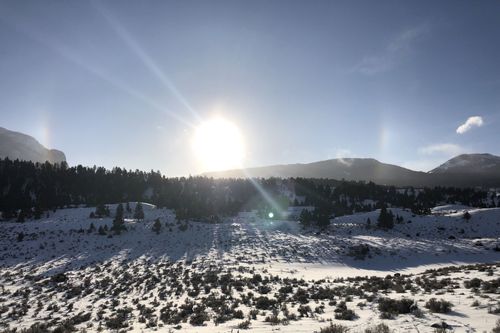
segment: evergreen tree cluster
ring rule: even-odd
[[[294,187],[296,195],[305,197],[304,206],[314,206],[335,216],[349,215],[358,212],[366,212],[381,209],[384,205],[389,204],[394,207],[408,208],[416,215],[426,215],[431,213],[430,209],[439,204],[452,204],[459,203],[475,207],[491,207],[493,201],[488,196],[488,192],[479,189],[465,188],[441,187],[416,189],[411,186],[403,189],[392,186],[377,185],[372,182],[338,181],[337,180],[296,178],[289,180],[294,182]]]
[[[322,229],[327,227],[330,222],[330,216],[327,212],[320,209],[316,209],[312,211],[306,210],[308,209],[303,209],[299,217],[299,221],[303,227],[307,227],[314,226],[318,227]]]
[[[281,179],[274,178],[249,180],[245,179],[215,179],[204,177],[190,177],[168,178],[157,171],[144,172],[137,170],[133,171],[116,167],[110,170],[100,167],[86,167],[82,166],[68,167],[66,163],[59,164],[41,163],[4,159],[0,161],[0,209],[3,219],[16,219],[21,222],[29,218],[39,218],[49,210],[76,205],[97,206],[92,218],[111,217],[110,209],[103,203],[138,202],[134,210],[134,218],[141,220],[145,216],[141,202],[149,202],[159,207],[166,207],[174,210],[179,220],[194,219],[215,222],[222,216],[231,216],[241,211],[256,210],[268,213],[272,207],[262,194],[262,190],[285,210],[289,204],[313,206],[315,211],[306,213],[299,218],[304,225],[317,225],[321,227],[328,225],[331,216],[338,216],[382,208],[387,204],[392,206],[411,209],[415,214],[426,214],[430,212],[430,208],[443,203],[457,203],[478,207],[485,207],[493,201],[488,196],[488,192],[469,188],[446,188],[442,187],[417,189],[409,187],[404,189],[362,182],[299,178]],[[305,199],[300,201],[284,195],[286,189]],[[119,228],[124,207],[122,206],[118,215],[114,217]],[[133,212],[128,203],[125,208],[128,214]]]
[[[100,167],[68,167],[66,163],[58,164],[45,163],[41,164],[16,160],[2,159],[0,163],[0,210],[4,219],[17,219],[21,222],[27,218],[38,217],[45,211],[76,205],[97,206],[96,212],[90,217],[107,217],[111,215],[108,208],[102,203],[137,202],[146,201],[158,206],[174,209],[181,219],[196,218],[201,219],[216,215],[234,215],[252,201],[263,201],[251,181],[239,179],[226,179],[216,180],[204,177],[195,177],[167,178],[158,172],[131,171],[119,168],[110,170]],[[134,218],[144,219],[143,207],[139,202],[134,212]],[[129,205],[126,212],[132,212]]]

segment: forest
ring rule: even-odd
[[[221,217],[234,215],[242,211],[257,210],[261,212],[275,211],[273,215],[277,217],[290,206],[305,206],[314,207],[315,214],[312,219],[326,219],[331,216],[339,216],[386,207],[410,208],[414,214],[428,214],[431,207],[441,203],[457,203],[478,207],[488,207],[497,205],[494,195],[483,189],[443,187],[427,188],[400,188],[375,184],[371,182],[358,182],[341,180],[292,178],[286,179],[275,178],[263,179],[217,179],[198,176],[174,178],[169,178],[157,171],[126,170],[118,167],[108,170],[102,167],[86,167],[81,165],[70,167],[66,164],[36,163],[16,160],[2,159],[0,163],[0,208],[2,219],[7,220],[11,219],[38,218],[46,211],[79,205],[94,206],[123,202],[135,202],[144,201],[174,210],[178,219],[187,219],[216,221]]]

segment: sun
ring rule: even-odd
[[[202,165],[204,171],[214,171],[225,170],[235,168],[240,168],[244,159],[245,151],[243,136],[239,128],[233,123],[223,118],[215,118],[204,122],[196,128],[193,140],[193,150],[197,158]]]

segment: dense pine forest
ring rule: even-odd
[[[40,217],[44,211],[77,205],[94,206],[122,202],[146,201],[156,205],[173,209],[179,219],[217,220],[218,217],[235,215],[239,212],[256,209],[263,212],[280,209],[284,211],[290,206],[313,206],[316,211],[316,219],[326,218],[333,215],[337,216],[389,206],[409,208],[416,214],[428,213],[429,208],[441,203],[457,203],[480,207],[496,206],[497,202],[487,190],[455,188],[399,188],[368,183],[325,179],[306,179],[300,178],[280,179],[276,178],[264,179],[216,179],[204,177],[169,178],[156,171],[145,172],[137,170],[133,171],[116,167],[111,170],[100,167],[69,166],[65,164],[36,163],[5,159],[0,161],[0,209],[3,219],[19,219]]]

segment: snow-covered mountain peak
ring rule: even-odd
[[[430,173],[444,173],[448,172],[453,173],[483,173],[496,172],[500,171],[500,157],[486,153],[481,154],[462,154],[451,159],[444,163],[438,167],[430,171]]]

